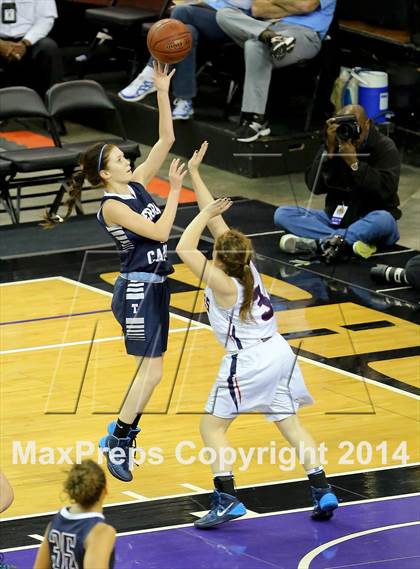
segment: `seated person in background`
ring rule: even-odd
[[[217,11],[217,21],[221,29],[237,43],[244,48],[245,64],[245,76],[241,112],[240,126],[235,137],[239,142],[251,142],[270,134],[270,129],[265,119],[265,113],[271,79],[272,69],[288,66],[315,57],[321,48],[321,41],[326,34],[333,17],[336,0],[252,0],[252,17],[231,7]]]
[[[192,101],[197,92],[196,79],[196,54],[197,46],[200,36],[207,41],[221,44],[232,40],[221,30],[216,21],[216,11],[227,6],[236,6],[240,10],[249,10],[251,6],[251,0],[205,0],[202,2],[176,6],[172,11],[170,17],[186,24],[192,34],[193,44],[192,50],[184,60],[174,66],[176,70],[172,83],[174,98],[174,107],[172,116],[173,120],[188,120],[194,113]],[[152,79],[153,73],[153,61],[151,57],[146,66],[136,78],[125,88],[119,94],[120,98],[129,102],[138,102],[155,91]]]
[[[61,54],[57,45],[51,38],[47,37],[50,32],[57,17],[57,11],[55,0],[13,0],[9,2],[2,1],[0,24],[0,65],[5,68],[6,76],[1,78],[9,85],[18,85],[27,84],[35,89],[42,95],[54,84],[63,81],[63,67]]]
[[[328,240],[336,236],[343,238],[348,251],[352,248],[355,254],[368,259],[376,250],[376,246],[392,246],[400,238],[396,220],[400,218],[398,190],[401,159],[394,142],[388,137],[380,133],[367,117],[363,107],[356,105],[349,105],[340,110],[334,118],[328,119],[326,126],[326,138],[306,174],[306,184],[313,194],[326,194],[324,211],[295,206],[278,207],[274,215],[274,224],[287,231],[280,241],[280,250],[290,253],[322,253]],[[346,123],[342,123],[343,117],[348,117]]]

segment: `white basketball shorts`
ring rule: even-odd
[[[216,381],[210,393],[206,406],[205,411],[217,417],[230,419],[242,414],[265,414],[268,421],[280,421],[296,413],[301,406],[312,404],[313,400],[306,386],[295,355],[287,342],[279,333],[266,341],[262,341],[251,347],[234,353],[228,353],[223,358]]]

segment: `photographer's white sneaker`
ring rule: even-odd
[[[301,237],[291,234],[287,234],[282,236],[279,242],[279,247],[281,251],[292,254],[296,253],[315,254],[318,249],[318,244],[316,240],[308,238]]]
[[[138,102],[142,100],[147,96],[152,93],[156,92],[156,88],[152,80],[147,80],[141,73],[126,87],[118,93],[118,96],[125,101],[130,102]]]

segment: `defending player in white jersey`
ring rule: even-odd
[[[186,228],[176,248],[178,254],[193,273],[206,283],[205,298],[210,323],[218,339],[228,351],[222,361],[215,384],[210,394],[200,428],[205,445],[215,449],[218,458],[212,465],[215,487],[212,508],[204,517],[194,523],[197,528],[206,529],[245,515],[246,509],[236,496],[233,473],[223,470],[220,459],[221,449],[228,448],[227,430],[234,419],[243,412],[263,412],[269,421],[273,421],[285,438],[296,449],[303,448],[311,450],[304,453],[303,464],[309,479],[314,503],[313,519],[330,519],[338,505],[337,499],[326,479],[315,442],[297,418],[298,409],[313,402],[305,384],[294,353],[287,342],[278,332],[271,302],[253,262],[251,241],[243,234],[228,227],[221,215],[232,205],[229,198],[214,200],[202,180],[198,170],[207,149],[206,141],[189,161],[188,166],[201,211]],[[197,248],[202,233],[207,225],[215,240],[212,261],[208,261]]]

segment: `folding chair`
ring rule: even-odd
[[[13,223],[17,223],[15,212],[9,190],[9,179],[14,173],[14,169],[13,164],[9,161],[4,160],[0,159],[0,200],[5,210],[9,215]]]
[[[118,110],[109,98],[101,85],[91,80],[76,80],[54,85],[46,92],[46,103],[51,116],[56,120],[64,121],[70,119],[79,124],[92,126],[92,121],[100,122],[101,126],[105,126],[107,132],[111,132],[117,136],[106,135],[100,138],[81,142],[70,142],[62,144],[64,148],[76,152],[78,156],[90,146],[99,142],[113,144],[119,147],[130,160],[133,169],[136,158],[140,157],[139,143],[127,139],[126,132]],[[49,210],[49,214],[56,214],[64,194],[64,188],[61,195],[57,195]],[[83,203],[90,203],[98,200],[85,198]],[[84,191],[90,189],[85,187]]]
[[[42,185],[60,181],[64,192],[67,185],[67,181],[71,176],[77,164],[78,152],[69,148],[65,149],[60,146],[60,141],[52,118],[39,95],[33,90],[23,86],[0,89],[0,121],[7,121],[11,119],[39,119],[46,123],[49,131],[53,136],[54,146],[48,146],[36,148],[9,150],[0,152],[0,158],[12,164],[9,174],[2,178],[2,195],[13,223],[19,223],[21,206],[22,192],[22,188]],[[9,189],[16,189],[15,205],[10,195]],[[58,192],[49,192],[42,194],[32,194],[26,197],[36,197],[43,195],[55,194]],[[25,178],[15,178],[19,174],[26,174]]]
[[[98,139],[75,143],[71,142],[63,144],[63,147],[81,153],[94,144],[100,142],[116,145],[124,152],[134,167],[134,162],[140,155],[139,143],[127,139],[126,132],[118,110],[109,98],[101,85],[93,80],[76,80],[54,85],[46,92],[46,102],[49,113],[56,120],[66,120],[70,119],[79,124],[91,126],[93,121],[99,122],[106,127],[107,131],[117,135],[112,137],[108,135]]]

